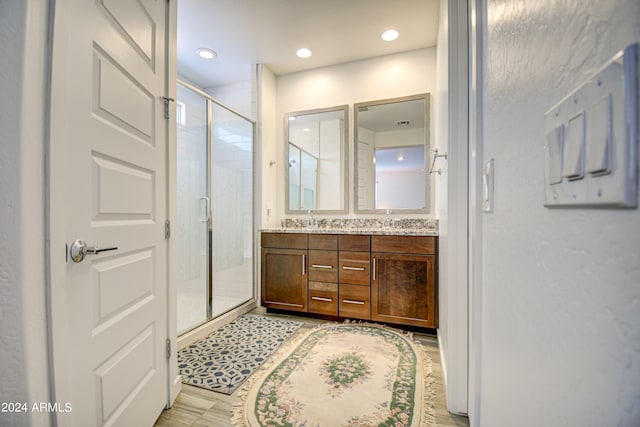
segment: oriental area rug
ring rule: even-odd
[[[234,409],[233,423],[238,426],[265,427],[297,426],[318,427],[358,426],[429,427],[436,426],[435,416],[433,379],[431,375],[431,361],[424,349],[413,341],[410,335],[377,325],[348,323],[324,325],[311,330],[279,351],[247,384],[239,393],[244,402]]]
[[[285,342],[299,329],[302,323],[298,322],[253,315],[243,315],[206,337],[183,349],[178,352],[178,368],[184,383],[226,394],[231,394],[251,375]]]

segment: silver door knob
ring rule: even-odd
[[[69,250],[69,254],[71,258],[74,262],[78,263],[83,261],[86,255],[93,255],[108,251],[117,250],[119,247],[113,247],[101,248],[93,246],[88,246],[83,240],[77,239],[72,244]]]

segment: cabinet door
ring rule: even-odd
[[[408,255],[402,254],[372,253],[373,266],[372,283],[372,320],[431,328],[437,328],[436,310],[435,269],[435,256],[429,255]]]
[[[271,308],[307,312],[307,269],[306,250],[267,248],[262,248],[262,276],[261,281],[262,291],[261,300],[263,306]]]

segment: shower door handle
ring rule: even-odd
[[[209,197],[205,196],[200,197],[200,200],[205,200],[206,204],[205,205],[206,212],[205,213],[206,218],[200,220],[201,223],[205,223],[209,224],[211,219],[210,206],[210,201]]]

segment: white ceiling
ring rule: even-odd
[[[178,5],[178,35],[177,50],[179,75],[202,88],[249,80],[255,63],[265,64],[276,76],[304,70],[394,53],[435,46],[436,42],[439,8],[439,0],[179,0]],[[211,47],[219,56],[212,60],[205,60],[196,55],[196,48]],[[392,27],[400,32],[399,38],[392,42],[383,42],[379,34]],[[294,53],[301,47],[311,48],[313,56],[307,59],[299,59]]]

